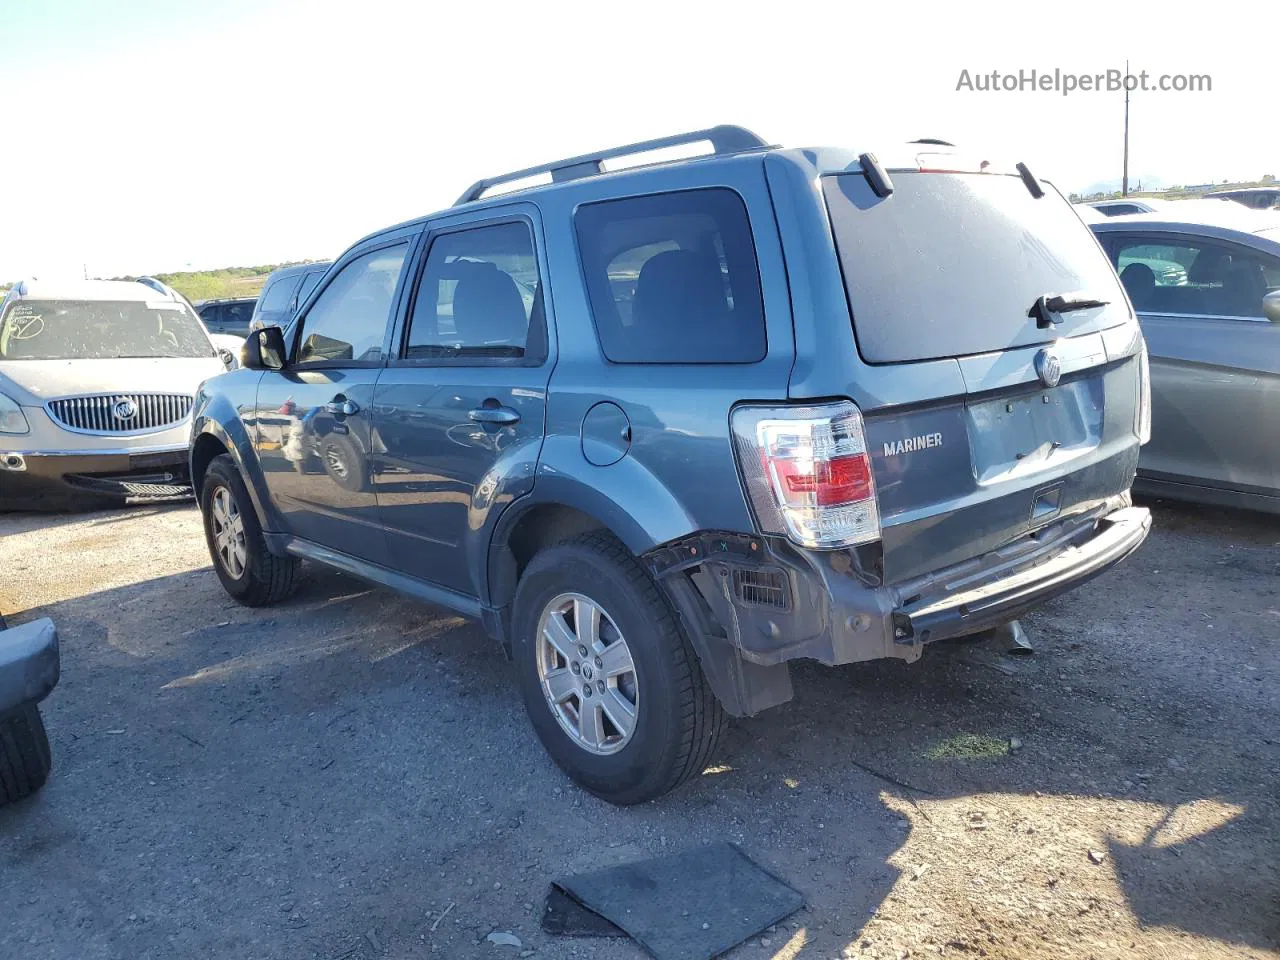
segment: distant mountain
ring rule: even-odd
[[[1172,185],[1158,176],[1150,175],[1131,175],[1129,179],[1130,191],[1153,191],[1166,190]],[[1083,196],[1090,196],[1095,194],[1119,192],[1122,185],[1120,177],[1112,180],[1094,182],[1077,192]]]

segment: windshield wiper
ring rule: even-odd
[[[1056,324],[1062,322],[1062,314],[1075,311],[1100,307],[1108,305],[1109,301],[1091,298],[1046,294],[1037,298],[1028,312],[1028,317],[1035,319],[1039,329],[1047,329]]]

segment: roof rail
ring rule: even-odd
[[[462,194],[455,206],[479,200],[485,192],[495,186],[549,172],[553,182],[564,182],[597,175],[604,172],[602,164],[604,160],[709,140],[712,146],[712,155],[729,154],[768,147],[768,143],[754,133],[742,127],[733,125],[720,125],[715,127],[631,144],[598,152],[565,159],[477,181]]]

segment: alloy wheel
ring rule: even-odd
[[[235,579],[241,579],[247,567],[247,548],[243,520],[236,502],[227,486],[218,486],[211,497],[211,524],[216,556],[226,572]]]
[[[629,647],[614,620],[600,605],[580,593],[559,594],[546,604],[540,617],[536,642],[538,675],[546,701],[566,734],[583,750],[602,755],[616,753],[629,743],[636,730],[639,707],[638,679]]]

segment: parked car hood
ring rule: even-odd
[[[222,361],[217,355],[204,358],[87,359],[59,360],[16,360],[0,361],[0,390],[21,404],[35,406],[53,398],[104,393],[121,393],[132,392],[194,394],[200,383],[225,371]]]

